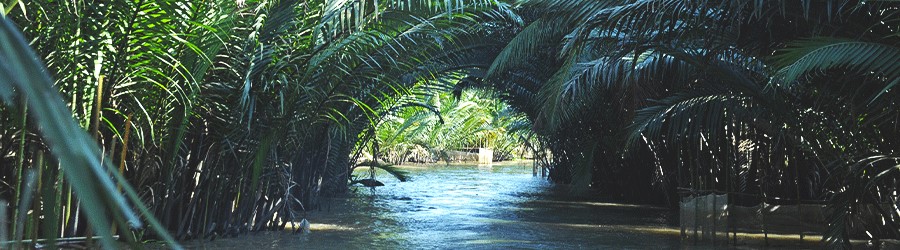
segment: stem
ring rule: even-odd
[[[102,107],[102,103],[103,83],[104,77],[102,74],[98,79],[96,90],[96,96],[94,104],[94,109],[92,113],[91,124],[91,134],[95,139],[99,139],[99,122],[101,115]]]
[[[128,143],[130,135],[131,129],[131,122],[133,115],[129,114],[126,119],[125,124],[125,129],[123,137],[122,145],[122,150],[120,156],[119,169],[119,173],[124,176],[125,161],[126,161]],[[121,183],[119,183],[117,187],[118,190],[121,191]]]
[[[16,177],[15,200],[21,200],[22,181],[23,175],[25,156],[25,148],[27,132],[26,126],[27,124],[27,111],[28,107],[25,99],[23,96],[21,105],[20,124],[19,123],[20,131],[20,137],[19,146],[17,154]],[[18,221],[20,207],[16,207],[13,211],[13,217],[11,228],[15,229],[21,221]]]
[[[36,241],[38,238],[38,230],[40,222],[41,214],[41,205],[42,195],[35,195],[34,201],[31,204],[33,212],[31,216],[32,224],[30,232],[32,241]],[[40,192],[42,189],[42,185],[44,158],[44,154],[43,150],[38,150],[34,167],[36,174],[35,181],[36,185],[34,187],[33,192]],[[30,247],[37,248],[36,243],[32,243]]]

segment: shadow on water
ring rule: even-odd
[[[408,166],[403,168],[411,173],[412,180],[400,182],[382,173],[377,177],[387,185],[372,191],[367,188],[357,188],[354,193],[342,198],[334,198],[324,202],[322,211],[312,212],[309,217],[312,233],[307,235],[293,234],[289,232],[263,232],[212,241],[187,241],[185,246],[191,249],[454,249],[462,248],[467,249],[556,249],[601,248],[664,249],[685,247],[679,240],[676,214],[671,210],[648,206],[608,203],[595,196],[571,194],[564,186],[553,185],[538,177],[532,177],[530,162],[522,164],[499,164],[491,166],[454,165],[448,166]]]

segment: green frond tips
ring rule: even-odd
[[[815,39],[802,40],[791,43],[789,48],[782,50],[781,54],[776,57],[776,65],[780,66],[775,74],[773,81],[789,87],[794,85],[802,75],[813,74],[827,70],[837,68],[857,74],[871,74],[884,78],[888,82],[880,93],[871,99],[873,100],[891,89],[900,77],[900,48],[883,44],[857,41],[848,39],[830,38],[813,38]]]
[[[42,127],[41,134],[51,148],[51,152],[59,159],[69,181],[83,202],[89,220],[99,234],[103,236],[100,240],[104,248],[113,249],[115,245],[112,239],[110,214],[118,214],[124,217],[128,222],[117,221],[119,225],[129,225],[136,228],[142,227],[142,223],[121,193],[116,190],[116,185],[107,173],[106,163],[101,161],[98,152],[102,152],[88,135],[74,120],[69,110],[58,96],[52,80],[34,52],[27,44],[21,34],[6,17],[0,17],[0,67],[0,85],[5,85],[2,89],[4,100],[10,104],[12,91],[16,91],[20,96],[26,100],[32,115]],[[123,180],[117,180],[119,185],[129,185]]]
[[[507,70],[518,66],[522,63],[527,61],[527,58],[543,46],[549,43],[553,43],[555,39],[561,39],[563,35],[567,32],[564,25],[569,25],[563,20],[549,17],[539,19],[526,27],[506,46],[501,51],[487,71],[484,78],[499,77],[499,74]]]

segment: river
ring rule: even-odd
[[[383,172],[376,177],[386,185],[373,190],[361,187],[348,197],[327,200],[321,210],[308,214],[312,232],[304,235],[287,232],[259,232],[232,238],[186,242],[185,247],[192,249],[496,249],[580,249],[628,248],[637,249],[681,248],[674,211],[667,209],[648,206],[608,203],[593,195],[575,195],[564,186],[554,185],[539,177],[532,177],[530,161],[482,166],[465,165],[405,166],[412,179],[406,182],[400,182]],[[364,170],[356,174],[367,174]]]

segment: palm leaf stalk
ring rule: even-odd
[[[114,249],[110,227],[112,220],[124,228],[130,227],[141,228],[143,224],[127,203],[126,198],[115,189],[115,185],[108,176],[106,164],[100,161],[99,148],[71,117],[70,113],[54,88],[50,77],[22,36],[9,20],[4,17],[0,21],[0,43],[4,44],[1,56],[4,62],[0,68],[0,78],[4,78],[5,90],[1,96],[8,105],[15,104],[14,93],[27,100],[36,100],[27,103],[36,122],[42,125],[41,133],[55,156],[59,159],[69,181],[82,201],[82,205],[89,211],[88,217],[97,233],[101,235],[101,242],[104,248]],[[165,231],[155,228],[162,235],[166,235]],[[121,177],[116,182],[126,182]],[[139,200],[130,200],[130,202],[142,202]]]

